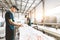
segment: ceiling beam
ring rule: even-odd
[[[17,7],[17,0],[15,0],[15,4]]]
[[[12,5],[13,5],[11,1],[12,0],[9,0],[9,1],[12,7]]]
[[[31,8],[33,9],[29,11],[31,11],[39,5],[42,1],[43,0],[40,0],[38,4],[33,8]]]
[[[6,8],[7,6],[4,2],[3,0],[0,2],[2,3],[0,3],[2,7]]]
[[[22,10],[22,0],[20,0],[20,13]]]
[[[30,6],[26,11],[25,13],[29,11],[29,10],[35,2],[35,0],[33,0],[33,2]]]
[[[6,2],[9,6],[9,9],[11,7],[10,0],[5,0]]]
[[[29,1],[30,0],[27,0],[27,2],[23,11],[23,14],[25,10]]]
[[[7,6],[8,4],[8,7],[10,7],[9,3],[5,0],[3,0],[3,4],[4,2]]]
[[[23,1],[21,1],[25,3],[27,2]]]

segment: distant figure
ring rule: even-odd
[[[26,22],[25,23],[29,25],[30,27],[31,25],[31,19],[26,15],[25,14]]]

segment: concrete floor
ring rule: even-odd
[[[0,39],[1,40],[5,40],[5,38],[1,38],[3,39]]]
[[[0,40],[6,40],[5,37],[3,38],[0,37]],[[18,36],[17,37],[16,35],[15,40],[18,40]]]
[[[5,38],[1,38],[3,39],[0,39],[1,40],[5,40]],[[16,37],[15,40],[18,40]]]

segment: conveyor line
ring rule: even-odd
[[[51,26],[55,25],[55,28],[59,28],[60,24],[60,23],[38,23],[36,24],[43,25],[53,25]]]
[[[49,28],[47,27],[42,26],[38,26],[38,29],[48,33],[57,37],[60,37],[60,33],[58,33],[57,29],[54,29],[54,32],[51,28],[49,31],[50,26]]]
[[[20,35],[19,39],[20,38],[19,40],[27,40],[27,39],[31,40],[35,40],[39,39],[44,40],[55,40],[55,38],[47,35],[41,32],[42,31],[37,31],[37,30],[29,26],[25,26],[24,24],[24,27],[20,27],[19,29]]]

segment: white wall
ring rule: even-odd
[[[57,7],[47,11],[45,14],[47,15],[45,16],[56,16],[57,18],[57,22],[59,22],[60,24],[60,6]]]

